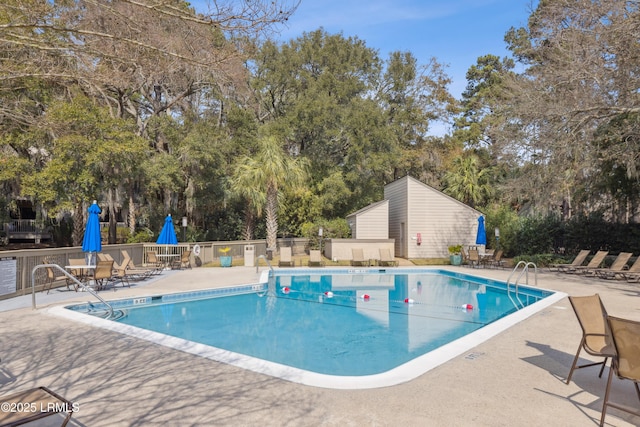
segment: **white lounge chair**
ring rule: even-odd
[[[378,264],[381,266],[387,266],[396,267],[400,264],[399,263],[395,258],[391,256],[391,251],[387,248],[381,248],[380,250],[379,248],[380,258]]]
[[[369,266],[369,261],[364,259],[363,249],[361,248],[353,248],[352,251],[352,258],[350,262],[352,266]]]
[[[310,250],[310,256],[308,264],[308,266],[313,267],[323,267],[325,264],[323,260],[322,259],[321,251],[319,250]]]
[[[279,267],[287,266],[290,267],[295,267],[294,262],[292,258],[292,252],[291,247],[281,247],[280,250],[280,257],[279,264],[278,262]]]

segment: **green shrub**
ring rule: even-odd
[[[548,216],[524,217],[520,219],[519,227],[516,233],[514,252],[518,254],[532,254],[549,253],[554,252],[554,246],[555,236],[558,235],[562,228],[559,217],[552,215],[546,215]]]
[[[487,232],[488,246],[492,248],[498,248],[503,250],[505,256],[510,257],[516,255],[516,246],[517,231],[519,227],[520,219],[515,211],[508,206],[494,206],[486,209],[486,213],[485,224]],[[495,228],[500,229],[500,237],[496,241]]]
[[[518,264],[518,262],[523,261],[527,263],[532,261],[538,268],[547,267],[552,264],[560,262],[565,262],[557,259],[559,258],[553,254],[532,254],[530,255],[525,255],[517,256],[513,258],[513,262],[514,266]]]
[[[457,255],[461,254],[462,249],[462,245],[453,245],[448,247],[448,251],[450,255]]]
[[[150,229],[144,228],[137,231],[134,235],[130,235],[126,241],[128,243],[141,243],[150,242],[154,241],[154,234]]]
[[[319,249],[320,245],[320,236],[318,236],[319,227],[323,227],[323,234],[322,239],[335,238],[346,238],[350,237],[351,231],[346,219],[334,219],[332,220],[323,220],[316,222],[308,222],[301,225],[302,237],[309,239],[309,243],[310,249]]]

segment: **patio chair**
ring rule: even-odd
[[[120,279],[123,285],[126,284],[130,287],[129,281],[129,277],[136,275],[134,274],[127,274],[126,269],[126,264],[122,265],[118,264],[115,260],[110,254],[104,253],[98,253],[98,259],[104,261],[113,261],[113,271],[114,279]]]
[[[477,249],[469,249],[468,258],[468,262],[471,267],[479,267],[480,265],[480,257],[479,253]]]
[[[56,282],[65,281],[68,290],[70,290],[69,286],[72,282],[69,277],[61,273],[58,274],[58,270],[51,267],[46,267],[47,279],[43,287],[43,291],[46,290],[48,295],[50,291],[52,284]],[[49,261],[45,263],[50,264]],[[75,290],[75,285],[74,288]]]
[[[616,258],[612,264],[609,268],[600,268],[587,271],[585,275],[599,276],[600,278],[607,279],[616,279],[623,270],[627,268],[627,264],[628,260],[632,257],[632,253],[621,252]]]
[[[8,404],[11,408],[15,407],[17,411],[4,411],[0,412],[0,423],[4,426],[16,426],[25,424],[34,425],[54,425],[46,421],[39,422],[38,420],[58,414],[63,414],[64,417],[60,426],[63,427],[67,425],[73,414],[73,403],[56,393],[45,387],[39,387],[17,392],[10,395],[0,397],[0,401],[4,404]]]
[[[565,272],[571,274],[585,274],[595,269],[600,268],[602,263],[608,254],[608,251],[598,251],[586,266],[579,266],[571,267],[564,271]]]
[[[468,265],[469,263],[468,255],[464,248],[465,247],[461,247],[461,251],[460,251],[462,258],[462,265]]]
[[[175,261],[177,269],[187,268],[191,269],[192,268],[190,262],[191,250],[185,250],[180,256],[180,258]]]
[[[98,253],[98,259],[102,261],[109,261],[113,262],[112,273],[112,278],[115,288],[115,282],[119,280],[123,287],[125,284],[130,288],[129,278],[138,278],[138,276],[134,274],[129,274],[124,263],[122,265],[118,264],[110,254]],[[128,260],[124,260],[128,263]]]
[[[613,357],[614,351],[609,333],[607,329],[606,322],[607,313],[598,293],[591,296],[570,296],[569,299],[582,330],[582,337],[571,367],[566,383],[569,384],[575,370],[592,366],[602,365],[598,376],[601,377],[608,358]],[[579,356],[582,350],[593,356],[604,357],[604,361],[598,362],[593,362],[578,366],[578,362]]]
[[[308,266],[311,267],[321,267],[325,266],[325,262],[322,259],[321,251],[319,250],[310,250],[310,257],[308,262]]]
[[[115,261],[111,255],[109,254],[103,253],[101,252],[97,254],[97,256],[98,260],[107,261],[114,260],[115,263]]]
[[[104,261],[98,260],[96,267],[94,271],[94,280],[96,284],[97,290],[105,289],[108,287],[109,283],[113,281],[113,261]]]
[[[395,258],[391,256],[391,251],[387,248],[380,248],[379,250],[380,258],[378,262],[379,266],[387,266],[396,267],[400,264],[399,263]]]
[[[640,381],[640,352],[640,322],[609,316],[607,321],[615,351],[615,355],[612,359],[611,367],[608,378],[600,422],[600,426],[603,426],[607,408],[611,407],[634,415],[640,417],[640,410],[621,404],[610,401],[609,398],[612,380],[614,373],[618,378],[633,381],[638,398],[640,399],[640,389],[638,384]]]
[[[79,266],[86,265],[86,262],[84,258],[69,258],[68,263],[69,261],[69,265],[75,266]],[[80,277],[84,275],[85,271],[82,269],[70,269],[69,272],[73,275],[77,277]]]
[[[130,289],[130,283],[129,279],[132,278],[144,277],[140,276],[132,275],[127,272],[127,269],[121,266],[116,266],[115,263],[112,272],[113,276],[112,277],[113,281],[116,282],[118,279],[124,288],[125,283]],[[115,283],[114,284],[114,290],[115,288]]]
[[[352,251],[352,258],[350,261],[351,266],[369,266],[369,261],[364,259],[363,249],[361,248],[353,248]]]
[[[146,254],[147,259],[147,263],[145,265],[146,267],[150,267],[153,272],[157,273],[161,272],[164,268],[164,264],[158,257],[156,252],[154,251],[148,251]],[[131,260],[130,263],[132,262]]]
[[[280,250],[280,257],[279,264],[278,262],[279,267],[287,266],[290,267],[295,267],[294,262],[292,258],[292,252],[291,247],[281,247]]]
[[[490,261],[489,259],[489,265],[498,268],[503,268],[505,263],[506,262],[502,259],[503,251],[504,250],[498,250],[494,252],[493,257]]]
[[[89,277],[89,272],[88,270],[77,268],[79,269],[68,269],[69,273],[82,283],[86,282]],[[87,264],[85,258],[69,258],[68,261],[70,266],[82,266]],[[72,283],[76,292],[78,290],[78,286],[76,283]]]
[[[114,271],[119,268],[120,268],[120,266],[115,260],[112,255],[105,253],[98,253],[98,259],[104,261],[113,261],[113,263]]]
[[[557,271],[564,271],[568,269],[582,265],[588,256],[591,250],[581,250],[571,263],[567,264],[551,264],[548,268],[552,271],[556,270]]]
[[[633,264],[626,270],[620,272],[619,275],[628,282],[633,283],[640,281],[640,256],[638,256]]]
[[[150,276],[155,273],[158,269],[140,267],[136,266],[131,258],[129,254],[126,250],[121,250],[121,254],[123,255],[123,260],[120,266],[125,269],[126,273],[131,277],[145,278]]]

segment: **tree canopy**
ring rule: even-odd
[[[392,52],[384,59],[363,40],[317,29],[279,44],[269,36],[295,12],[298,1],[211,1],[207,10],[197,10],[180,0],[99,0],[59,2],[7,0],[0,7],[0,180],[4,218],[15,213],[15,200],[27,199],[54,222],[73,217],[77,242],[87,204],[97,198],[110,222],[109,240],[114,243],[116,221],[128,221],[130,238],[157,233],[166,214],[189,217],[191,239],[267,238],[271,246],[277,237],[302,234],[320,224],[330,224],[383,197],[383,185],[409,174],[477,208],[493,213],[505,207],[518,214],[560,214],[562,218],[599,212],[612,221],[637,222],[640,194],[639,1],[544,0],[532,11],[526,28],[511,28],[504,37],[512,56],[501,58],[488,52],[468,67],[466,89],[458,101],[449,93],[446,66],[433,57],[424,65],[410,52]],[[435,137],[431,131],[437,122],[453,123],[451,133]]]

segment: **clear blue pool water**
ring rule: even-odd
[[[520,287],[517,297],[502,283],[461,274],[437,270],[395,274],[371,271],[349,274],[343,271],[324,271],[278,274],[269,285],[258,285],[184,295],[169,295],[131,300],[113,306],[125,314],[117,322],[291,367],[322,374],[340,376],[366,376],[386,372],[511,314],[550,295],[549,291]],[[86,306],[75,306],[74,310],[87,310]]]

